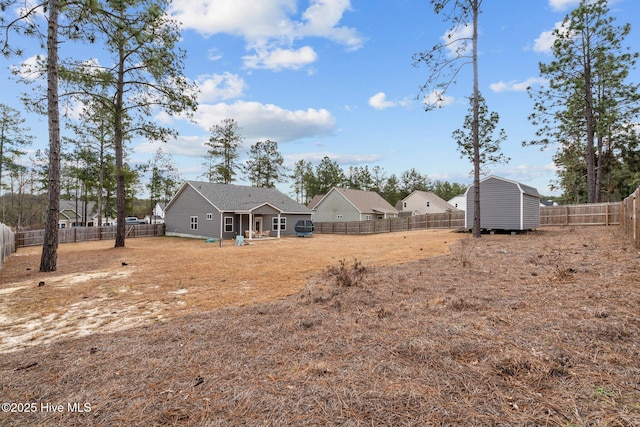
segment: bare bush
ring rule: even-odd
[[[360,260],[354,259],[352,264],[348,264],[344,259],[339,261],[339,265],[337,267],[333,266],[327,269],[327,274],[335,279],[336,285],[342,287],[350,287],[359,285],[367,270],[362,264]]]

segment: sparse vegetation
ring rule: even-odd
[[[263,296],[279,285],[294,259],[305,259],[304,245],[327,243],[320,238],[284,241],[241,248],[207,248],[209,257],[199,276],[196,261],[179,274],[180,285],[167,288],[160,278],[143,282],[138,274],[118,278],[117,282],[138,281],[135,292],[119,293],[119,308],[96,292],[83,301],[106,308],[113,319],[130,318],[136,302],[151,312],[158,305],[166,308],[145,321],[120,332],[96,331],[85,337],[63,338],[20,351],[0,354],[0,388],[5,401],[90,401],[90,413],[0,413],[1,425],[357,425],[465,425],[640,426],[640,367],[637,344],[640,339],[640,268],[637,253],[614,228],[594,227],[586,229],[544,229],[524,235],[490,235],[482,238],[473,254],[473,268],[462,268],[454,254],[424,257],[388,266],[371,258],[389,247],[380,243],[373,252],[366,252],[373,240],[391,236],[329,236],[342,244],[333,248],[322,269],[305,273],[306,284],[290,296],[271,294],[270,299],[254,300],[247,288],[264,278]],[[288,242],[295,242],[297,254],[268,274],[263,264],[251,266],[259,275],[233,278],[234,268],[201,287],[217,254],[245,266],[262,251],[270,263],[276,262],[276,249],[286,253]],[[228,293],[243,290],[246,305],[230,300],[226,307],[204,309],[204,301],[219,297],[205,290],[216,286]],[[556,282],[555,252],[562,252],[564,265],[575,270],[570,281]],[[55,281],[47,278],[47,286],[12,292],[12,297],[37,299],[37,292],[53,292]],[[127,247],[128,269],[143,269],[144,249]],[[342,286],[331,268],[350,277],[361,270],[355,285]],[[346,250],[348,242],[361,245],[357,259]],[[160,296],[177,289],[187,289],[187,294]],[[0,290],[17,287],[1,278]],[[387,251],[393,258],[404,246]],[[428,250],[424,237],[416,244]],[[197,291],[202,302],[188,297]],[[187,310],[176,305],[186,299]],[[317,247],[316,262],[324,253]],[[75,291],[85,289],[78,280]]]
[[[337,285],[341,287],[358,286],[367,270],[362,264],[362,262],[354,259],[352,264],[348,264],[343,258],[339,263],[339,267],[332,266],[327,269],[327,273],[330,277],[334,277]]]

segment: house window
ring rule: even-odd
[[[224,217],[224,231],[227,232],[233,232],[233,228],[234,218],[231,216],[228,216]]]
[[[343,215],[337,215],[337,220],[342,220],[343,219]]]
[[[365,220],[372,220],[372,215],[368,214],[366,215],[365,216]]]
[[[190,219],[190,230],[198,230],[198,217],[196,216],[191,216]]]
[[[407,208],[407,202],[403,202],[403,208]]]
[[[211,213],[207,213],[206,216],[206,220],[212,220],[213,218],[213,214]]]
[[[427,208],[428,207],[430,207],[430,203],[428,200],[426,203]]]
[[[278,217],[273,217],[272,220],[272,229],[273,231],[277,231],[278,229]],[[280,223],[279,221],[280,226],[280,230],[286,230],[286,217],[280,217]]]

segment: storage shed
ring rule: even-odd
[[[482,230],[514,230],[521,231],[534,229],[540,227],[540,194],[535,188],[507,179],[495,176],[490,176],[480,181],[480,221]],[[465,215],[465,226],[468,230],[473,228],[474,210],[474,186],[470,185],[465,194],[467,208]]]

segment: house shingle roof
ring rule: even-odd
[[[334,189],[341,194],[354,205],[359,212],[363,213],[380,212],[390,214],[397,214],[398,210],[396,209],[377,193],[372,191],[368,191],[351,189],[347,189],[334,187]]]
[[[188,186],[189,185],[202,195],[217,208],[221,211],[249,211],[267,203],[286,213],[311,213],[311,210],[282,193],[276,189],[245,186],[230,184],[223,184],[194,181],[187,181]]]
[[[450,210],[451,211],[456,211],[460,210],[449,203],[432,192],[424,191],[420,190],[416,190],[404,199],[403,200],[407,199],[409,197],[413,194],[417,194],[421,196],[426,200],[430,201],[434,205],[440,209],[444,211]],[[398,203],[402,206],[402,200]]]
[[[324,198],[325,194],[321,194],[314,196],[310,202],[306,205],[311,209],[315,209],[315,208],[322,199]]]
[[[77,213],[78,217],[82,216],[85,208],[85,202],[80,200],[76,204],[76,200],[59,200],[59,208],[60,212],[68,211],[69,212],[76,212],[76,208],[78,211]],[[87,216],[89,217],[93,215],[97,212],[97,204],[91,200],[86,203]]]

